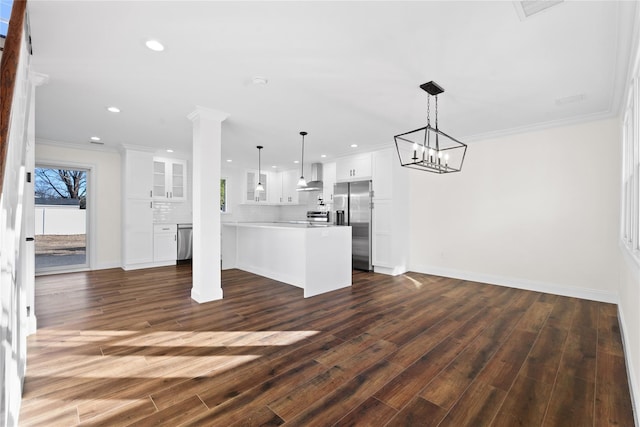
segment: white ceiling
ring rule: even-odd
[[[616,114],[628,66],[635,2],[604,1],[600,2],[567,1],[522,21],[511,1],[352,2],[70,1],[33,0],[29,2],[34,69],[51,79],[37,91],[36,138],[88,145],[90,136],[99,135],[107,147],[131,144],[190,151],[191,123],[186,117],[198,105],[225,111],[231,115],[223,124],[223,158],[257,163],[256,145],[263,145],[263,164],[289,169],[300,154],[300,130],[308,131],[304,158],[319,162],[321,153],[331,158],[360,150],[393,145],[393,135],[426,125],[426,94],[417,86],[432,79],[446,89],[439,99],[440,129],[463,141],[489,135]],[[148,50],[144,43],[149,37],[162,41],[167,49],[160,53]],[[253,85],[250,80],[256,75],[268,78],[268,85]],[[117,115],[106,111],[106,106],[116,105],[123,111]]]

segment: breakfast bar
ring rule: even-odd
[[[352,285],[352,232],[349,226],[320,225],[301,223],[222,223],[222,270],[236,268],[286,283],[303,289],[306,298]]]

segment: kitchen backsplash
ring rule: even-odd
[[[187,202],[182,203],[158,201],[153,201],[153,217],[154,223],[192,223],[192,204]]]
[[[283,205],[279,206],[262,204],[239,204],[231,206],[231,211],[221,215],[221,222],[262,222],[285,221],[292,221],[305,220],[307,211],[312,210],[319,210],[317,196],[317,192],[300,193],[300,204],[291,206]]]

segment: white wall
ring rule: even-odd
[[[619,219],[620,168],[619,120],[610,119],[474,142],[470,144],[463,172],[440,176],[419,171],[411,171],[411,270],[443,275],[605,301],[617,302],[619,275],[618,227]]]
[[[113,268],[121,266],[121,161],[119,152],[77,149],[66,146],[37,142],[35,152],[36,163],[53,163],[85,165],[93,167],[91,178],[94,182],[92,187],[95,194],[88,194],[89,198],[93,198],[89,208],[93,207],[95,222],[89,225],[94,231],[89,237],[95,243],[94,264],[91,269]],[[93,213],[89,212],[89,219]]]

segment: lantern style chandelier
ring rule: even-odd
[[[441,131],[438,126],[438,95],[444,92],[443,88],[433,81],[420,85],[420,88],[427,92],[427,126],[396,135],[394,138],[401,166],[417,169],[439,174],[457,172],[461,171],[466,151],[467,145]],[[432,95],[435,99],[435,127],[431,127],[430,114],[430,99]]]

